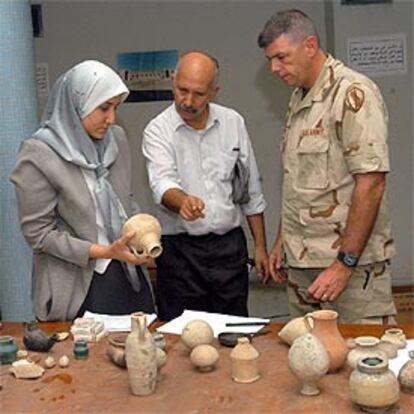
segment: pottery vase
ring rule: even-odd
[[[385,412],[396,404],[399,398],[399,385],[396,377],[388,368],[388,362],[377,357],[372,358],[365,358],[358,361],[356,369],[351,374],[349,381],[350,392],[352,402],[364,411],[374,413]]]
[[[302,385],[300,393],[304,395],[311,396],[317,395],[321,392],[317,386],[317,382],[321,377],[327,373],[329,366],[329,356],[322,342],[314,335],[310,333],[307,333],[296,339],[293,343],[289,351],[288,356],[289,367],[297,378],[301,381]]]
[[[18,348],[15,343],[13,337],[8,335],[3,335],[5,336],[0,336],[0,364],[3,365],[10,364],[16,361]]]
[[[147,214],[136,214],[127,220],[123,226],[122,233],[124,235],[130,232],[135,232],[135,234],[129,242],[129,246],[134,254],[137,255],[145,254],[153,258],[160,256],[163,250],[160,242],[161,234],[161,227],[159,221],[154,216]]]
[[[151,394],[155,391],[157,376],[157,368],[156,347],[152,336],[147,328],[145,315],[141,312],[131,314],[131,331],[126,340],[125,347],[126,363],[131,391],[134,395],[143,396]]]
[[[298,317],[291,320],[283,326],[283,328],[278,332],[278,336],[285,342],[291,346],[295,339],[309,332],[313,327],[313,320],[309,318],[309,324],[305,323],[305,317]]]
[[[313,320],[314,327],[311,329],[311,333],[318,337],[318,338],[322,343],[327,351],[329,356],[329,373],[335,372],[343,366],[346,360],[349,349],[344,339],[338,329],[337,322],[338,312],[331,310],[318,310],[304,316],[305,322],[310,329],[311,327],[310,320]]]
[[[233,349],[230,354],[232,365],[232,378],[235,382],[242,383],[251,383],[257,381],[260,377],[258,362],[260,354],[259,353],[250,342],[247,337],[238,338],[238,344]]]
[[[405,363],[400,370],[398,376],[398,380],[401,386],[402,391],[407,393],[414,394],[414,351],[410,351],[409,354],[410,360]]]
[[[378,338],[371,336],[362,336],[355,339],[355,348],[351,350],[348,354],[347,359],[347,364],[353,369],[355,369],[359,360],[364,358],[371,357],[378,357],[388,362],[387,354],[379,348],[380,341]]]
[[[398,349],[402,349],[405,348],[406,344],[406,338],[404,333],[402,329],[398,328],[391,328],[386,330],[381,339],[382,340],[394,343],[398,348]]]

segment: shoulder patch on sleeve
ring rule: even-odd
[[[364,91],[356,86],[353,86],[347,90],[345,101],[346,107],[350,109],[355,112],[358,112],[363,105],[365,99],[365,95]]]

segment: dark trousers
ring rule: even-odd
[[[162,320],[170,320],[180,315],[184,309],[212,312],[243,316],[247,316],[248,276],[247,260],[248,254],[245,236],[242,229],[238,227],[223,235],[209,234],[201,236],[192,236],[185,234],[162,236],[163,254],[156,259],[157,267],[156,293],[158,309],[158,318]]]
[[[155,311],[151,291],[146,279],[141,269],[137,265],[137,271],[141,284],[141,288],[139,292],[134,291],[126,276],[124,268],[119,261],[112,260],[103,276],[94,272],[91,284],[86,297],[78,312],[77,317],[82,316],[86,310],[93,312],[114,315],[118,315],[129,314],[138,311],[142,311],[146,313],[154,313]]]

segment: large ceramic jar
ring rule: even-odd
[[[163,250],[160,242],[161,232],[161,227],[159,222],[153,215],[139,213],[133,216],[127,220],[123,226],[122,233],[124,234],[131,232],[135,232],[135,234],[129,242],[129,246],[135,255],[145,254],[153,258],[160,256]]]
[[[301,394],[309,396],[319,395],[320,391],[317,386],[317,382],[321,377],[327,373],[329,366],[329,356],[322,343],[315,335],[308,333],[294,340],[289,352],[288,357],[289,367],[295,375],[302,382]]]
[[[318,337],[328,352],[329,358],[329,368],[328,372],[333,373],[343,366],[346,360],[349,348],[338,329],[337,323],[338,313],[332,310],[319,310],[306,315],[305,316],[305,322],[307,323],[311,333]],[[311,330],[311,320],[313,321],[314,326]]]
[[[251,344],[247,337],[238,338],[238,344],[233,349],[230,354],[232,365],[232,377],[235,382],[242,383],[251,383],[259,379],[260,377],[258,362],[260,354]]]
[[[384,334],[381,338],[381,340],[391,342],[396,345],[398,349],[402,349],[405,348],[406,344],[406,338],[404,333],[402,329],[398,328],[391,328],[386,330]]]
[[[402,391],[407,393],[414,394],[414,351],[410,351],[409,354],[410,360],[405,363],[400,370],[398,376],[398,380],[401,386]]]
[[[380,341],[378,338],[371,336],[363,336],[355,338],[355,348],[351,350],[348,354],[347,359],[347,363],[351,368],[355,369],[357,366],[357,362],[361,359],[369,357],[378,357],[386,361],[388,360],[387,354],[379,348]]]
[[[141,312],[131,314],[131,332],[127,337],[125,346],[126,364],[128,372],[130,387],[133,394],[141,396],[152,394],[155,390],[157,375],[157,366],[156,347],[152,336],[147,328],[145,315]]]
[[[377,357],[372,358],[365,358],[358,361],[356,369],[351,374],[349,382],[350,387],[351,401],[364,410],[370,412],[383,412],[391,407],[398,402],[399,396],[399,385],[396,377],[388,368],[388,362]]]
[[[13,363],[17,358],[17,351],[18,349],[16,345],[12,336],[6,335],[4,336],[0,336],[0,361],[1,365],[4,365]]]

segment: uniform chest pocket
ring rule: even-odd
[[[329,141],[325,138],[320,136],[306,136],[301,142],[297,150],[298,159],[297,182],[297,186],[301,188],[314,189],[322,189],[327,188],[329,182],[328,177],[328,157]]]
[[[225,181],[229,181],[233,178],[234,174],[234,168],[238,158],[239,153],[238,151],[234,151],[230,153],[222,153],[220,159],[220,176],[221,180]]]

